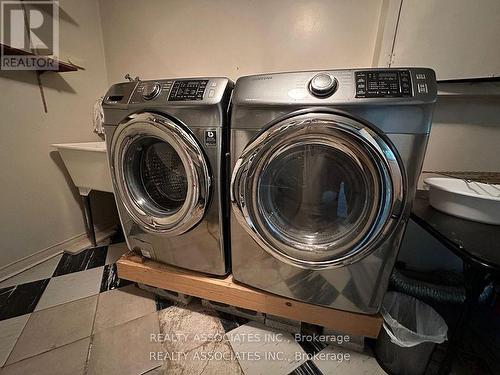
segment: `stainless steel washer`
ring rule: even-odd
[[[122,225],[129,248],[147,257],[172,265],[216,275],[224,275],[229,271],[228,248],[225,240],[228,221],[227,187],[228,173],[227,143],[228,139],[227,111],[233,83],[226,78],[187,78],[131,82],[116,84],[110,88],[103,101],[107,147],[115,196]]]
[[[399,247],[409,214],[426,147],[437,90],[433,70],[421,68],[371,69],[283,73],[243,77],[237,80],[232,101],[231,128],[231,156],[233,169],[230,194],[232,203],[231,236],[232,269],[235,280],[267,291],[310,303],[363,313],[376,313],[379,309]]]

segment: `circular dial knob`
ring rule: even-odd
[[[147,83],[143,88],[142,95],[145,100],[149,100],[153,99],[158,96],[161,90],[161,88],[160,84],[156,82],[151,82],[153,83]]]
[[[321,97],[325,97],[329,96],[334,93],[337,88],[338,84],[336,78],[327,73],[318,73],[313,77],[309,83],[309,90],[314,96]]]

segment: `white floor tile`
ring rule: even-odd
[[[114,327],[103,330],[94,334],[88,364],[87,374],[142,374],[158,367],[162,363],[151,358],[151,353],[155,354],[161,351],[161,345],[150,338],[152,334],[155,335],[159,334],[159,325],[157,312],[142,317]]]
[[[154,297],[151,293],[140,289],[133,285],[129,285],[122,288],[116,289],[99,294],[97,310],[94,325],[94,333],[103,329],[112,327],[135,319],[149,314],[156,311],[156,305]]]
[[[103,267],[99,267],[91,269],[68,274],[52,278],[42,296],[35,309],[37,311],[55,306],[61,304],[98,294],[100,289],[103,270]]]
[[[245,375],[260,375],[271,374],[275,375],[288,374],[298,367],[307,360],[305,351],[300,346],[293,338],[291,334],[273,329],[256,322],[251,322],[235,329],[227,333],[228,339],[239,360],[240,365]]]
[[[108,246],[107,254],[105,264],[112,264],[116,262],[121,256],[129,251],[125,242],[114,244]]]
[[[97,303],[97,296],[90,297],[33,313],[30,317],[23,331],[9,357],[7,361],[8,365],[18,362],[30,357],[41,354],[76,341],[90,336]]]
[[[39,280],[50,278],[53,274],[62,256],[62,253],[35,266],[12,277],[7,279],[0,283],[0,289],[7,287],[26,283]]]
[[[0,367],[2,367],[6,361],[9,355],[17,341],[31,314],[24,315],[0,321]]]
[[[316,366],[325,374],[368,375],[385,375],[386,373],[378,364],[375,358],[366,354],[344,349],[341,347],[330,345],[317,354],[313,361]]]
[[[27,374],[46,375],[65,375],[70,374],[75,375],[84,374],[86,361],[90,342],[90,336],[83,339],[21,361],[6,367],[0,370],[1,375],[23,375]]]

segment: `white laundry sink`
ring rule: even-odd
[[[424,180],[429,189],[429,204],[436,209],[454,216],[487,224],[500,225],[500,185],[488,184],[466,180],[453,178],[431,177]]]
[[[52,144],[59,152],[70,174],[74,184],[78,187],[81,195],[88,195],[91,190],[96,190],[108,192],[113,192],[111,178],[109,169],[105,142],[89,142],[85,143],[76,143]]]

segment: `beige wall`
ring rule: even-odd
[[[243,75],[262,72],[347,67],[371,66],[374,56],[377,33],[386,22],[379,19],[383,1],[374,0],[356,1],[329,0],[307,1],[282,0],[276,1],[250,0],[202,0],[176,1],[147,0],[139,2],[132,0],[100,0],[107,71],[110,82],[122,81],[125,74],[130,73],[146,78],[207,75],[224,75],[234,79]],[[424,168],[434,170],[500,170],[500,154],[496,151],[500,142],[499,98],[485,96],[467,97],[454,96],[439,98]],[[481,85],[474,85],[474,92],[481,92]],[[384,12],[382,17],[389,17],[390,13]]]
[[[439,97],[434,116],[432,129],[423,170],[442,171],[450,170],[475,171],[500,171],[500,96],[452,97]]]
[[[0,184],[1,188],[0,201],[1,212],[0,221],[0,268],[12,262],[85,232],[79,197],[70,181],[57,153],[50,147],[51,143],[73,142],[99,140],[92,132],[91,121],[91,109],[96,98],[103,94],[108,86],[105,66],[98,5],[97,0],[61,0],[60,33],[61,55],[76,58],[86,67],[84,71],[61,73],[44,73],[41,77],[48,106],[48,114],[44,113],[34,72],[0,72],[0,85],[2,96],[0,103],[1,123],[0,148]],[[114,220],[112,196],[96,196],[102,209],[96,215],[98,220],[104,222]]]
[[[150,0],[141,1],[128,0],[100,0],[107,69],[110,83],[121,81],[126,73],[138,75],[143,79],[182,76],[221,75],[235,79],[240,76],[255,73],[279,71],[344,67],[358,67],[371,65],[382,0],[318,0],[314,1],[292,0]]]

